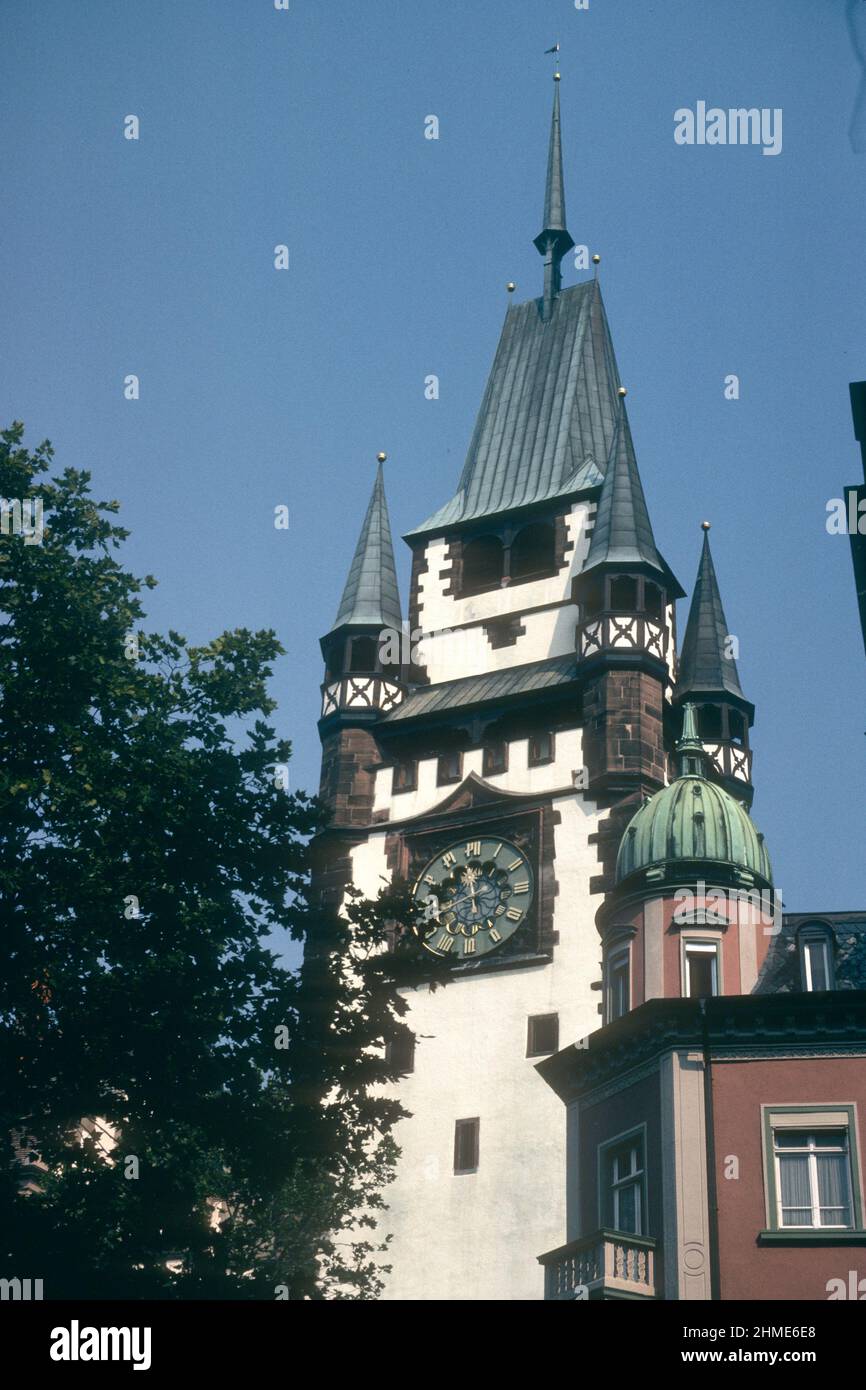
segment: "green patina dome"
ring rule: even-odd
[[[709,864],[746,872],[772,885],[772,870],[764,841],[745,808],[720,786],[702,776],[703,748],[697,737],[693,705],[684,706],[683,738],[676,745],[683,758],[683,772],[667,787],[655,794],[633,817],[625,831],[617,857],[616,880],[618,884],[640,871],[685,862],[705,861]]]

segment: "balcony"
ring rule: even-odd
[[[650,1238],[604,1230],[600,1230],[591,1235],[558,1248],[538,1257],[545,1270],[545,1300],[588,1300],[654,1298],[656,1294],[654,1280],[654,1261],[655,1241]]]

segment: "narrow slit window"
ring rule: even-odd
[[[457,1120],[455,1124],[454,1151],[454,1173],[459,1174],[475,1172],[479,1164],[479,1140],[480,1120],[476,1118]]]

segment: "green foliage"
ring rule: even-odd
[[[380,1088],[391,1076],[380,1045],[404,1029],[402,987],[438,978],[434,964],[425,975],[401,933],[396,951],[382,952],[394,924],[411,920],[408,898],[389,888],[375,904],[353,897],[345,917],[309,905],[310,838],[323,824],[316,800],[282,790],[273,772],[292,752],[267,720],[274,708],[266,689],[280,646],[273,632],[230,631],[203,647],[144,632],[141,595],[155,583],[128,575],[116,556],[127,533],[115,521],[118,503],[92,500],[89,474],[70,469],[49,478],[50,445],[28,452],[18,423],[0,435],[0,498],[42,498],[45,530],[41,545],[0,535],[0,1133],[10,1137],[0,1176],[0,1273],[44,1278],[46,1297],[274,1297],[279,1286],[292,1298],[370,1298],[378,1293],[382,1238],[375,1225],[397,1153],[392,1130],[403,1112]],[[285,970],[266,939],[285,927],[309,945],[303,972]],[[108,1156],[96,1132],[81,1131],[84,1117],[97,1118],[118,1141]],[[21,1189],[20,1149],[37,1156],[29,1193]],[[130,1154],[138,1159],[138,1177],[126,1176]],[[289,1045],[274,1045],[281,1028]]]

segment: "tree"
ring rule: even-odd
[[[0,433],[0,498],[41,500],[45,522],[40,544],[4,528],[0,548],[0,1129],[7,1151],[0,1175],[0,1260],[8,1277],[45,1277],[45,1297],[373,1297],[378,1291],[382,1240],[374,1225],[395,1160],[394,1127],[403,1112],[379,1087],[393,1077],[381,1045],[405,1030],[403,988],[437,978],[436,966],[420,966],[403,931],[395,951],[382,951],[394,923],[409,924],[412,909],[402,889],[385,889],[376,904],[354,897],[345,916],[309,905],[310,838],[323,824],[316,800],[284,791],[279,772],[292,751],[271,725],[267,681],[281,648],[273,632],[229,631],[204,646],[144,632],[142,594],[156,582],[127,574],[116,555],[127,534],[115,519],[119,504],[92,499],[89,473],[68,469],[50,478],[51,445],[26,450],[20,423]],[[316,944],[300,974],[285,970],[266,938],[282,926]],[[34,1156],[29,1190],[22,1191],[21,1153]]]

